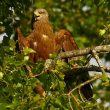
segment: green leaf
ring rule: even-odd
[[[7,104],[5,103],[0,103],[0,110],[6,110],[6,108]]]
[[[99,31],[99,35],[102,36],[106,33],[106,30],[104,29],[100,29]]]
[[[4,74],[3,72],[0,72],[0,80],[3,78]]]
[[[24,55],[28,55],[30,53],[35,53],[37,52],[32,49],[27,47],[23,49]]]
[[[10,40],[9,41],[9,45],[11,50],[12,50],[16,48],[16,44],[14,40],[12,39]],[[12,48],[13,49],[11,49],[11,48]]]

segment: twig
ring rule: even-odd
[[[100,76],[102,75],[98,75],[96,76],[91,79],[86,81],[87,82],[82,83],[71,90],[68,94],[70,94],[77,89],[82,87],[83,86],[96,80],[102,77]]]
[[[94,58],[95,58],[97,63],[99,66],[102,73],[103,74],[105,74],[105,71],[99,60],[100,60],[98,54],[97,56],[97,52],[94,50],[92,50],[92,54]]]
[[[73,110],[72,103],[71,105],[71,101],[70,97],[71,99],[70,95],[68,95],[69,105],[70,105],[70,109]]]
[[[79,87],[78,92],[80,97],[83,102],[85,102],[84,97],[82,96],[80,88]]]
[[[43,72],[39,73],[41,74],[33,74],[29,75],[29,78],[36,78],[45,73]]]
[[[31,68],[28,66],[26,66],[26,67],[29,72],[29,77],[32,78],[37,77],[45,73],[49,73],[53,68],[53,66],[55,63],[55,61],[51,59],[47,59],[45,62],[44,67],[40,74],[33,74]]]
[[[39,74],[35,73],[37,74],[33,74],[32,70],[30,66],[26,65],[26,69],[27,69],[29,73],[27,74],[29,74],[28,77],[30,78],[34,78],[39,76],[43,74],[45,72],[43,71]]]
[[[72,93],[71,96],[76,103],[77,105],[77,110],[79,107],[79,110],[84,110],[79,101],[78,102],[78,98],[76,98]]]

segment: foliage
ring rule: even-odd
[[[110,1],[104,0],[70,0],[68,3],[68,0],[54,0],[56,1],[48,0],[12,0],[1,0],[0,5],[0,33],[5,32],[6,36],[3,37],[3,41],[0,44],[0,102],[0,110],[7,110],[5,109],[14,110],[48,110],[46,109],[55,110],[69,110],[67,109],[82,110],[86,109],[89,110],[95,110],[99,109],[104,110],[104,109],[109,110],[110,104],[110,100],[109,95],[110,86],[103,83],[102,84],[103,80],[98,80],[93,84],[94,88],[94,100],[90,101],[83,102],[76,92],[75,92],[69,96],[65,93],[65,87],[64,76],[63,71],[70,69],[70,65],[58,60],[54,69],[48,74],[43,74],[36,78],[28,78],[28,72],[25,67],[27,65],[32,67],[32,71],[36,74],[40,74],[44,67],[44,61],[39,61],[34,64],[29,61],[27,54],[34,51],[26,48],[23,53],[19,53],[16,49],[16,43],[13,39],[15,36],[15,27],[16,25],[20,26],[25,36],[31,31],[31,20],[32,12],[34,8],[46,8],[48,11],[50,16],[50,20],[53,24],[54,30],[58,30],[60,28],[65,28],[69,30],[74,36],[77,43],[80,48],[87,46],[92,46],[100,44],[100,43],[105,44],[109,44],[109,32],[110,28],[109,13],[109,9]],[[46,90],[46,97],[41,97],[37,94],[34,93],[33,89],[38,82],[42,83]],[[110,57],[106,55],[107,60],[110,60]],[[82,64],[82,61],[77,62]],[[96,101],[99,100],[99,103]]]

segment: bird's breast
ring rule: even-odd
[[[39,56],[39,58],[45,59],[49,58],[49,54],[53,54],[51,53],[55,52],[55,41],[54,36],[52,36],[45,34],[41,34],[39,38],[35,39],[33,43],[34,49],[36,52],[37,56]]]

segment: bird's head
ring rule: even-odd
[[[48,12],[44,9],[36,9],[33,14],[34,20],[35,21],[44,20],[48,19]]]

